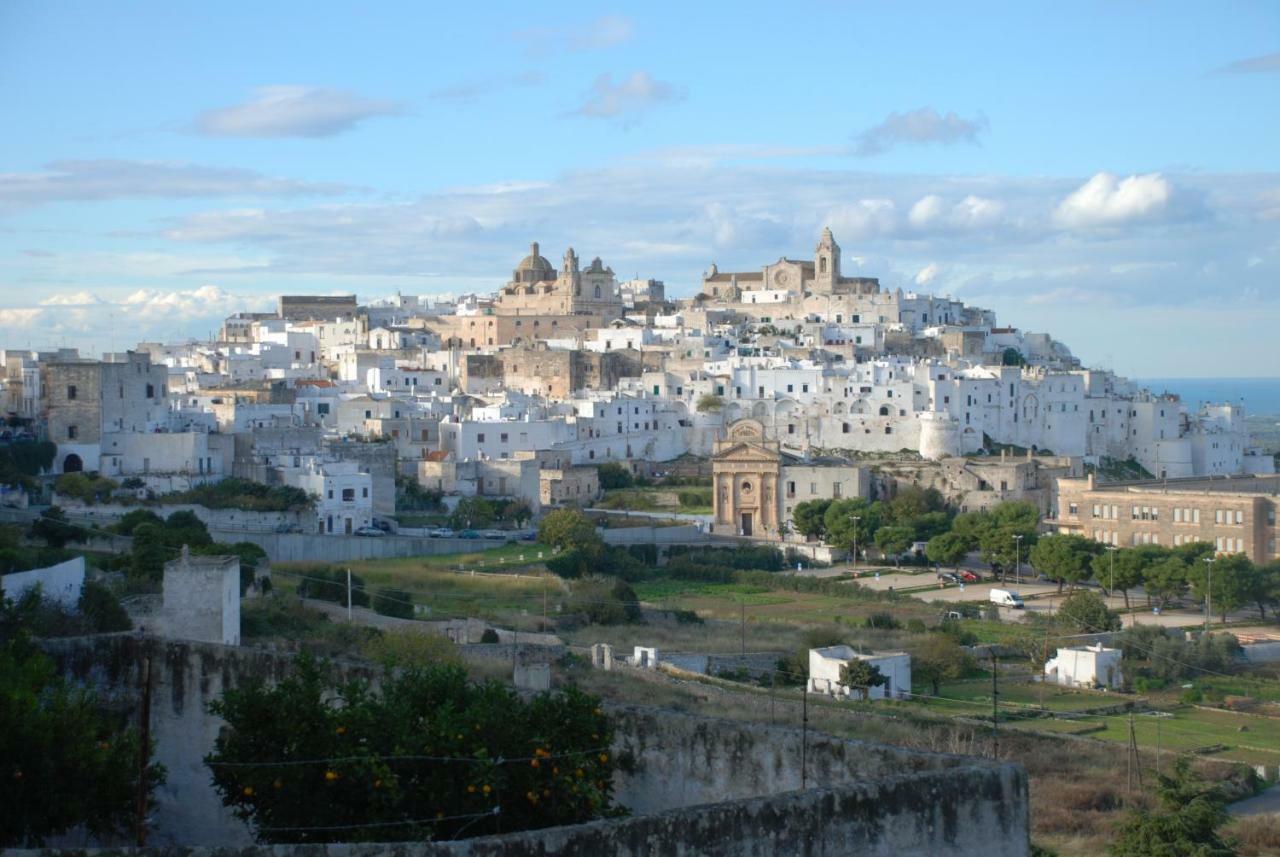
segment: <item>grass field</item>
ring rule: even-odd
[[[468,553],[352,562],[346,565],[364,580],[368,590],[389,587],[407,591],[414,602],[427,607],[431,618],[472,617],[519,622],[524,615],[541,615],[544,591],[552,602],[563,595],[563,584],[559,578],[546,574],[538,558],[539,550],[549,557],[550,549],[531,543]],[[275,565],[277,585],[290,590],[296,587],[296,579],[289,576],[314,565],[285,563]]]
[[[891,612],[904,624],[912,618],[935,624],[939,617],[938,611],[915,600],[904,599],[891,603],[816,593],[804,593],[774,590],[761,586],[736,583],[712,584],[678,580],[661,579],[636,584],[634,588],[642,601],[659,608],[691,610],[707,618],[740,619],[744,603],[747,622],[789,622],[805,626],[828,624],[861,624],[865,617],[874,613]]]

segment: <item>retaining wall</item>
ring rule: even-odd
[[[168,767],[169,782],[160,790],[150,843],[154,849],[181,846],[188,856],[369,857],[391,853],[403,857],[454,855],[529,857],[552,855],[769,855],[780,854],[1022,857],[1028,853],[1028,792],[1022,768],[965,757],[930,754],[836,738],[788,727],[773,727],[642,707],[610,706],[616,724],[614,753],[631,761],[615,775],[616,799],[631,812],[629,817],[455,842],[250,848],[249,830],[221,807],[201,759],[210,749],[223,722],[207,713],[208,703],[250,677],[276,682],[290,671],[293,658],[269,652],[204,644],[173,643],[128,634],[48,641],[45,645],[65,669],[125,708],[136,696],[140,662],[149,656],[152,666],[152,734],[157,743],[157,759]],[[365,673],[364,667],[347,665],[348,675]]]

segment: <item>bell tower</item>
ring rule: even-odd
[[[829,227],[825,227],[822,233],[820,241],[815,251],[815,278],[813,288],[815,292],[825,293],[829,294],[835,291],[835,286],[840,280],[840,247],[835,241]]]

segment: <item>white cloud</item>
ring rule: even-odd
[[[584,103],[575,110],[574,114],[592,118],[615,118],[627,115],[637,115],[656,105],[681,99],[682,95],[674,85],[653,78],[648,72],[638,71],[614,84],[611,75],[605,73],[598,77]]]
[[[1280,72],[1280,52],[1277,52],[1232,62],[1215,70],[1218,74],[1246,74],[1275,73]]]
[[[518,74],[462,81],[433,90],[428,94],[431,99],[457,101],[472,101],[483,96],[508,89],[540,85],[544,80],[543,75],[535,70]]]
[[[605,15],[578,26],[564,27],[539,27],[522,30],[513,34],[515,39],[526,44],[526,53],[536,56],[558,51],[578,52],[607,49],[630,41],[634,35],[635,27],[632,19],[619,15]]]
[[[581,27],[569,31],[565,40],[570,50],[598,50],[616,46],[631,40],[634,34],[634,22],[629,18],[619,15],[606,15],[592,21]]]
[[[923,286],[927,285],[935,280],[940,271],[940,267],[936,262],[931,262],[919,271],[915,276],[914,281],[916,285]]]
[[[1005,205],[1000,201],[971,194],[951,205],[934,193],[921,198],[911,206],[907,218],[909,225],[918,231],[967,230],[986,229],[998,224],[1004,215]]]
[[[838,206],[829,210],[823,221],[829,224],[834,232],[854,240],[864,240],[890,234],[896,228],[896,205],[892,200],[881,198],[861,199],[854,203]]]
[[[38,301],[40,306],[83,306],[102,302],[96,296],[86,291],[56,294]]]
[[[181,162],[134,161],[113,159],[55,161],[45,165],[44,171],[27,173],[0,173],[0,209],[36,205],[55,201],[234,196],[291,196],[337,194],[349,190],[343,185],[314,183],[265,176],[252,170],[204,166]]]
[[[397,115],[403,109],[395,102],[368,98],[344,91],[319,87],[292,85],[274,85],[255,88],[253,98],[244,103],[205,112],[196,120],[196,130],[209,136],[260,138],[300,137],[317,138],[333,136],[352,129],[360,122],[371,117]]]
[[[880,154],[900,144],[924,144],[929,143],[950,144],[962,142],[977,143],[979,134],[987,129],[988,125],[986,118],[965,119],[952,111],[942,115],[932,107],[924,107],[905,113],[892,113],[881,123],[865,130],[856,137],[854,152],[861,157]]]
[[[1099,172],[1063,200],[1056,209],[1055,219],[1059,224],[1068,228],[1085,228],[1114,225],[1155,219],[1168,210],[1173,196],[1173,188],[1170,182],[1158,173],[1131,176],[1121,179],[1111,173]]]

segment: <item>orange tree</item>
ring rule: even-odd
[[[0,847],[39,846],[46,839],[80,826],[99,836],[120,835],[130,830],[136,822],[139,740],[136,730],[121,727],[116,717],[104,712],[96,695],[60,675],[53,661],[38,650],[20,624],[22,605],[0,604],[0,807]],[[145,785],[149,807],[153,788],[164,780],[163,767],[148,763]]]
[[[612,801],[612,728],[597,699],[572,687],[525,698],[496,681],[471,683],[460,666],[439,665],[388,676],[376,687],[362,680],[334,682],[328,666],[303,656],[294,675],[270,689],[258,681],[228,691],[210,709],[229,723],[206,760],[224,804],[253,826],[259,841],[277,843],[450,839],[581,822],[618,811]]]

